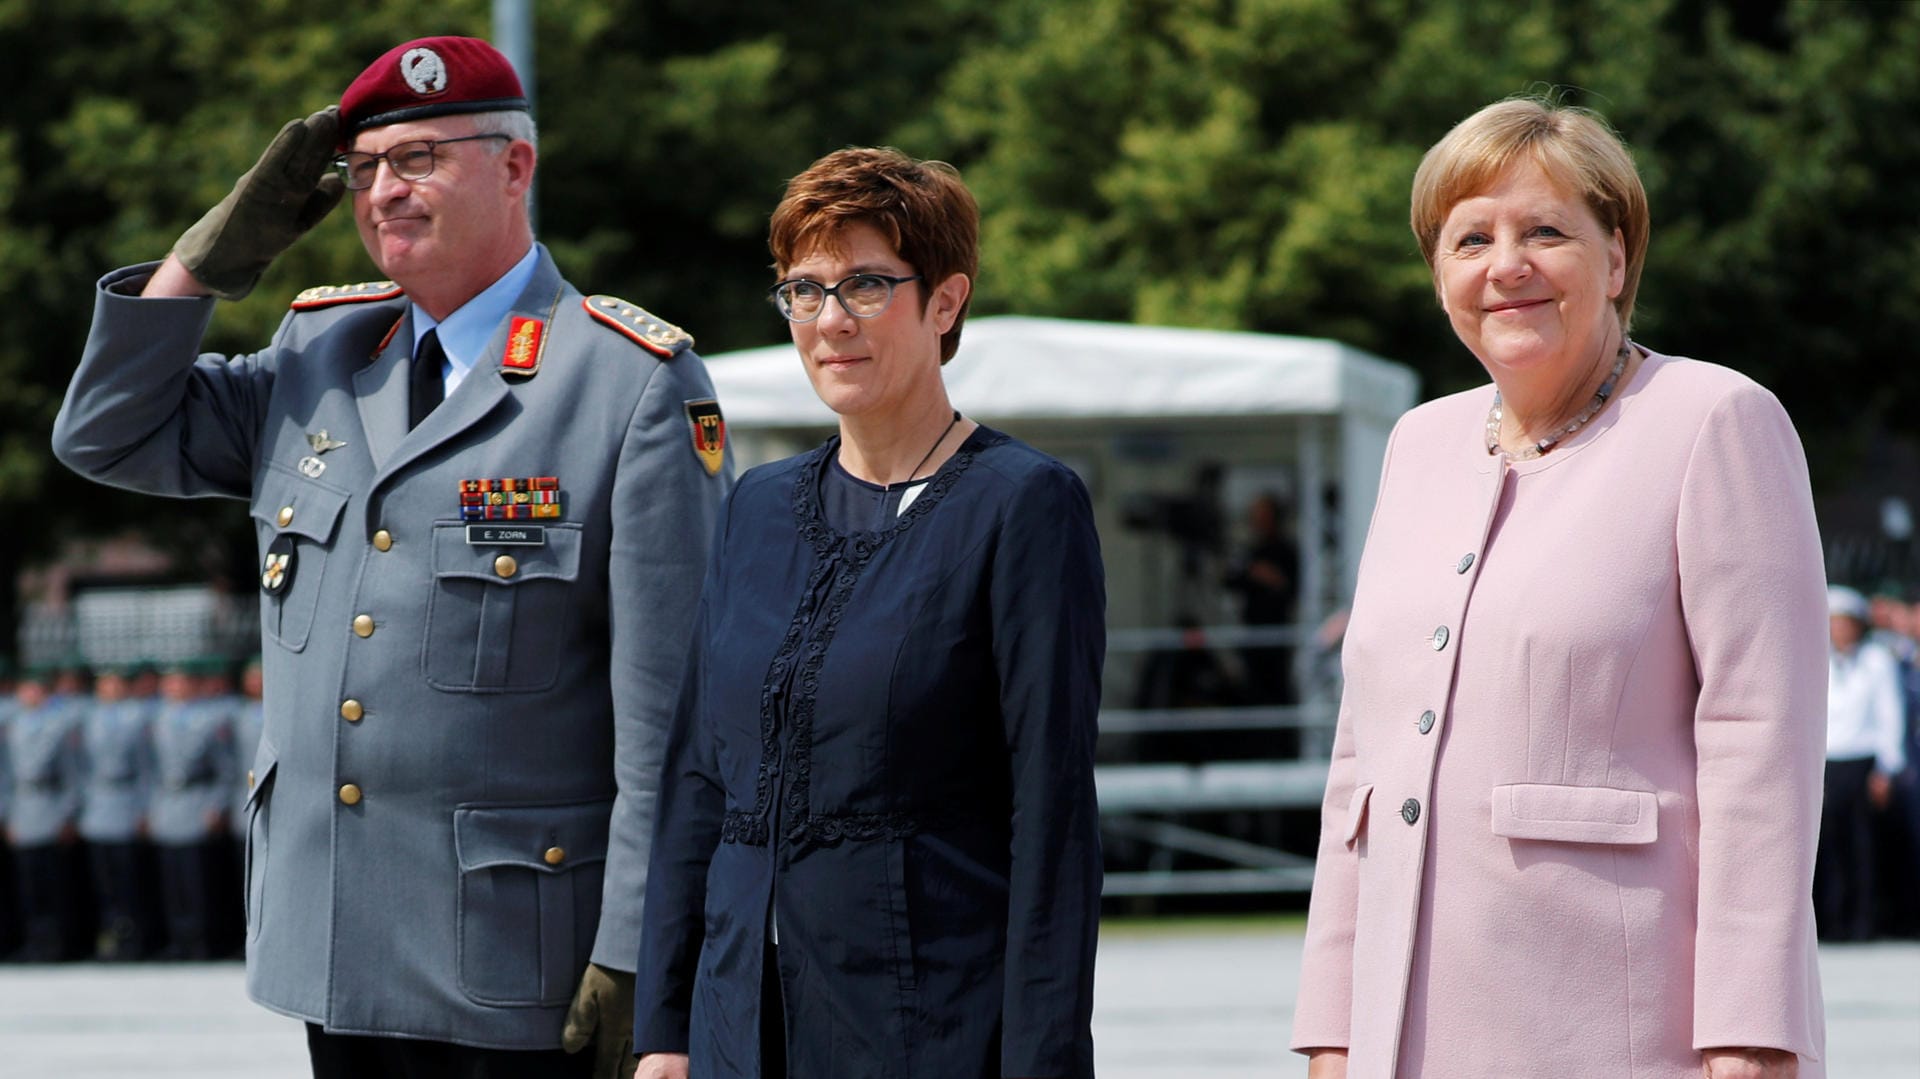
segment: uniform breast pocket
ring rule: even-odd
[[[580,524],[544,525],[544,543],[537,546],[469,545],[463,523],[440,523],[433,528],[433,584],[429,605],[423,661],[425,679],[436,688],[456,692],[532,692],[554,685],[580,568],[582,533]]]
[[[328,551],[338,522],[350,495],[275,464],[270,464],[259,482],[250,511],[255,521],[261,556],[261,622],[264,635],[291,651],[302,651],[310,634],[328,560]]]
[[[459,867],[458,920],[458,966],[461,989],[474,1001],[499,1006],[553,1006],[567,1004],[589,959],[597,930],[612,801],[558,805],[462,806],[455,810],[454,828]]]

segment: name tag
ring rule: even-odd
[[[467,525],[466,530],[466,543],[474,545],[545,546],[545,526]]]

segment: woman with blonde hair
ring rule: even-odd
[[[1784,410],[1768,391],[1728,368],[1658,353],[1628,337],[1650,227],[1646,198],[1628,151],[1597,115],[1534,98],[1494,103],[1462,122],[1428,152],[1413,182],[1412,225],[1450,325],[1492,383],[1419,406],[1401,419],[1391,439],[1344,645],[1345,686],[1329,777],[1293,1040],[1315,1077],[1528,1076],[1663,1079],[1822,1075],[1823,1023],[1809,894],[1820,802],[1826,647],[1823,567],[1802,447]]]

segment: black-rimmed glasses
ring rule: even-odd
[[[888,308],[898,285],[921,280],[921,275],[895,276],[871,273],[849,275],[830,287],[804,278],[776,283],[769,291],[770,300],[785,318],[794,323],[811,323],[823,313],[828,297],[837,297],[847,314],[864,319],[876,317]]]
[[[353,151],[340,154],[333,161],[334,168],[349,190],[366,190],[374,184],[380,160],[385,160],[396,176],[404,180],[413,181],[425,179],[432,174],[436,161],[435,147],[463,142],[487,139],[512,140],[511,136],[500,133],[485,133],[468,136],[437,140],[417,140],[400,143],[379,154]]]

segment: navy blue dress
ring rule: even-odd
[[[1101,873],[1093,758],[1105,637],[1103,573],[1087,490],[1068,468],[1006,435],[979,427],[904,512],[879,531],[839,534],[824,520],[819,482],[839,442],[746,473],[732,492],[704,590],[688,677],[663,773],[647,889],[636,998],[635,1051],[688,1051],[699,1079],[760,1076],[763,959],[776,954],[787,1068],[793,1077],[963,1079],[1092,1076],[1090,1017]]]

